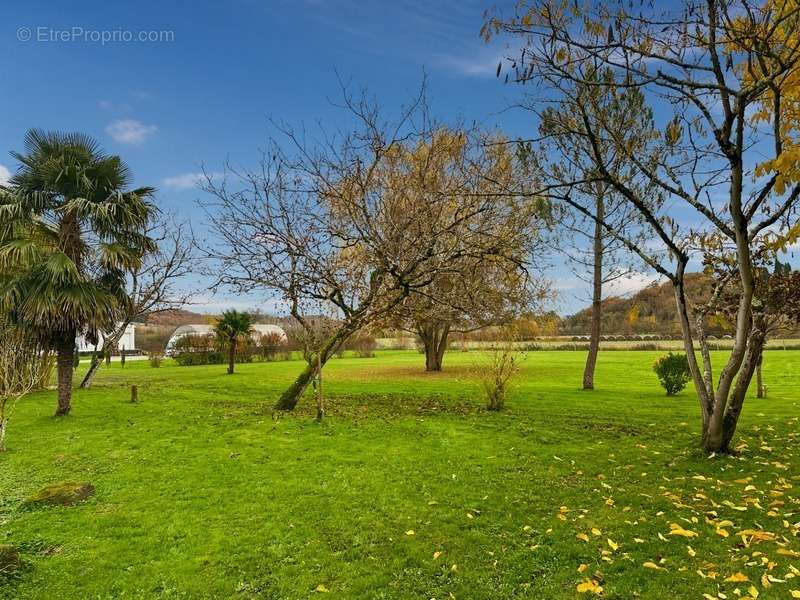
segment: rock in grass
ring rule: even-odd
[[[71,506],[83,501],[94,495],[95,489],[93,485],[87,482],[80,482],[64,481],[45,487],[26,499],[23,503],[23,508],[35,508],[43,506]]]
[[[0,544],[0,576],[7,575],[13,575],[22,568],[22,561],[15,547],[7,544]]]

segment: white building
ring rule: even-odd
[[[213,325],[203,324],[189,324],[179,326],[172,334],[167,343],[165,350],[166,356],[171,356],[174,352],[175,345],[178,340],[189,335],[202,336],[214,334],[215,329]],[[254,324],[251,329],[251,338],[257,339],[264,335],[273,334],[277,334],[284,343],[288,339],[284,330],[280,327],[276,325],[264,324]]]
[[[135,349],[135,324],[129,324],[126,328],[117,346],[117,350],[131,350]],[[95,350],[95,345],[89,342],[83,335],[76,337],[76,344],[79,352],[91,352]],[[104,336],[100,332],[97,347],[98,351],[103,349],[104,341]]]

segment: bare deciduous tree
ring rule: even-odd
[[[50,371],[49,366],[52,362],[48,354],[34,335],[0,317],[0,387],[0,453],[6,450],[5,441],[9,419],[18,400],[40,386],[43,374]]]
[[[109,358],[130,324],[151,315],[185,306],[191,301],[191,292],[186,286],[186,278],[192,271],[196,257],[188,225],[177,221],[171,216],[160,215],[149,223],[146,234],[154,241],[154,251],[145,253],[139,264],[135,266],[127,276],[125,296],[119,299],[114,328],[103,332],[103,353]],[[102,363],[102,356],[94,352],[90,366],[80,385],[81,388],[89,388]]]
[[[591,284],[591,316],[589,349],[583,375],[583,390],[594,390],[594,376],[601,338],[603,290],[610,284],[631,274],[632,255],[619,236],[608,235],[606,226],[641,244],[644,233],[638,211],[611,185],[598,176],[589,139],[575,135],[574,115],[569,106],[561,107],[547,106],[542,110],[535,98],[525,107],[539,116],[542,148],[537,159],[545,176],[556,186],[571,187],[571,202],[580,204],[582,210],[576,210],[568,204],[562,213],[561,226],[572,235],[560,244],[571,260],[576,277]],[[633,152],[645,146],[653,130],[652,114],[635,93],[622,94],[606,94],[596,100],[609,119],[624,130]],[[636,169],[625,153],[616,151],[613,145],[604,145],[597,150],[607,158],[607,169],[628,185],[635,186]],[[658,190],[651,184],[649,190],[636,190],[642,198],[650,197],[654,206],[658,201]],[[531,149],[531,142],[526,142],[522,148]],[[598,72],[595,83],[603,76]]]
[[[385,319],[412,293],[426,289],[440,275],[451,272],[460,261],[491,256],[524,271],[526,258],[518,253],[519,243],[513,236],[497,235],[509,221],[509,212],[527,210],[525,199],[510,195],[508,189],[491,182],[492,155],[467,132],[445,128],[430,118],[423,93],[394,119],[386,118],[372,101],[345,92],[343,106],[356,125],[349,131],[309,140],[307,134],[279,125],[281,139],[263,156],[257,171],[229,170],[223,182],[208,178],[204,187],[213,199],[204,203],[215,238],[207,254],[216,263],[219,283],[239,291],[267,290],[279,293],[289,312],[302,324],[309,307],[320,306],[319,315],[335,311],[337,327],[318,349],[319,360],[309,364],[276,404],[279,409],[292,409],[317,372],[349,337],[369,324]]]

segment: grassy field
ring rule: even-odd
[[[529,352],[504,413],[486,413],[476,375],[484,358],[477,352],[448,354],[443,374],[424,374],[419,353],[386,351],[371,359],[337,358],[326,368],[329,417],[317,425],[309,397],[294,415],[273,414],[270,404],[301,367],[299,361],[243,365],[230,377],[223,366],[151,368],[145,361],[104,367],[93,390],[76,392],[71,417],[54,419],[55,392],[42,392],[21,402],[9,428],[9,452],[0,456],[0,543],[17,545],[27,565],[20,575],[0,582],[0,598],[437,598],[633,598],[790,598],[800,587],[800,458],[799,453],[800,351],[773,351],[765,359],[768,400],[748,399],[736,441],[740,455],[708,457],[696,450],[699,410],[689,389],[674,398],[665,397],[650,369],[656,352],[609,352],[600,356],[596,392],[579,391],[582,352]],[[90,481],[97,495],[74,507],[29,510],[21,502],[40,487],[63,480]],[[128,403],[130,383],[140,385],[140,404]]]

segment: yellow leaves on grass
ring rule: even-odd
[[[585,581],[577,585],[576,589],[580,593],[592,593],[598,595],[602,594],[603,588],[596,580],[592,579],[586,579]]]
[[[729,500],[726,500],[721,503],[726,506],[727,506],[732,509],[741,512],[747,511],[747,507],[743,506],[738,506],[734,504]]]
[[[605,476],[597,476],[592,506],[555,506],[556,517],[569,523],[566,535],[575,535],[574,544],[582,548],[575,584],[579,593],[594,597],[616,592],[599,572],[592,575],[592,562],[615,564],[625,562],[642,574],[661,571],[664,577],[685,575],[695,579],[696,596],[718,600],[751,600],[789,595],[789,581],[800,581],[800,569],[795,570],[790,559],[800,559],[800,548],[795,545],[800,536],[800,522],[787,507],[798,502],[798,484],[779,473],[742,477],[734,482],[732,477],[716,476],[710,472],[663,477],[658,489],[637,490],[636,494],[643,499],[639,504],[631,499],[632,490]],[[619,466],[619,472],[638,474],[641,469],[635,464]],[[613,489],[618,506],[609,503],[606,490]],[[765,463],[786,472],[784,465],[771,461]],[[750,447],[756,448],[764,444],[751,440]],[[735,466],[721,468],[722,473]],[[793,597],[800,599],[800,589]]]
[[[695,532],[684,528],[682,526],[674,522],[670,524],[670,531],[667,535],[675,535],[684,537],[689,538],[696,537],[699,535]]]
[[[315,589],[314,591],[318,593],[328,593],[330,590],[323,584],[319,584]]]

